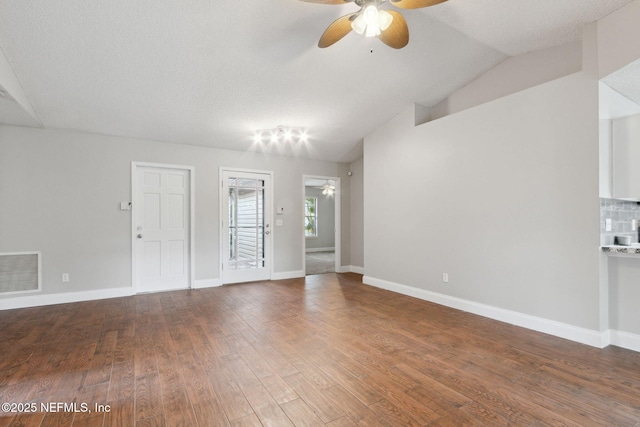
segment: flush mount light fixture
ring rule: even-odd
[[[298,143],[304,143],[308,142],[308,135],[306,130],[302,128],[287,127],[279,124],[276,128],[259,130],[255,132],[253,137],[254,143],[259,144],[266,142],[275,143],[285,142]]]
[[[326,4],[341,4],[354,3],[361,8],[358,12],[346,15],[333,22],[322,35],[318,44],[319,48],[325,48],[337,42],[353,30],[358,34],[368,37],[376,37],[392,48],[399,49],[407,45],[409,40],[409,34],[406,22],[400,13],[392,10],[388,11],[379,8],[388,0],[300,0],[306,2]],[[391,5],[404,9],[413,9],[427,7],[442,3],[448,0],[389,0]]]

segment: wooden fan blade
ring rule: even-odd
[[[328,4],[343,4],[348,3],[353,1],[355,0],[299,0],[301,1],[313,3]]]
[[[395,11],[387,11],[394,17],[389,27],[377,37],[384,43],[393,48],[398,49],[405,47],[408,43],[409,39],[409,33],[407,23],[401,14]]]
[[[318,43],[318,47],[325,48],[330,46],[338,41],[348,34],[352,30],[351,23],[351,17],[357,14],[353,13],[341,17],[334,21],[325,31],[321,37]]]
[[[414,9],[427,7],[436,5],[448,1],[446,0],[390,0],[391,4],[394,6],[405,9]]]

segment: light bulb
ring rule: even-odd
[[[362,35],[364,32],[366,28],[366,23],[364,18],[362,14],[360,14],[354,20],[351,24],[352,28],[357,34]]]
[[[377,25],[367,25],[365,33],[365,37],[374,37],[380,34],[380,30]]]
[[[373,5],[368,5],[365,9],[362,15],[363,15],[365,21],[367,26],[372,25],[377,25],[378,21],[378,11],[377,7]]]
[[[378,14],[378,26],[381,31],[385,31],[391,24],[393,19],[393,16],[388,12],[384,10],[380,10]]]
[[[308,140],[308,136],[306,132],[307,131],[301,131],[299,138],[300,142],[306,143]]]
[[[365,37],[374,37],[380,34],[378,23],[379,15],[377,7],[373,5],[368,5],[365,9],[362,15],[363,15],[366,26]]]

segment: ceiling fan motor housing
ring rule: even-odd
[[[368,5],[371,5],[378,6],[387,1],[385,0],[355,0],[356,5],[361,6],[359,7],[364,7]]]

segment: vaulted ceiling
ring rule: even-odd
[[[257,150],[334,161],[352,161],[361,155],[363,137],[413,102],[430,107],[510,56],[579,40],[583,24],[598,20],[631,0],[452,0],[426,9],[402,10],[410,31],[409,46],[396,51],[375,40],[352,33],[326,50],[315,46],[324,29],[339,16],[359,10],[354,4],[328,5],[289,0],[204,1],[200,0],[3,0],[0,4],[0,82],[5,95],[0,94],[0,123],[77,131],[240,150]],[[281,125],[308,130],[309,142],[255,143],[254,131],[274,129]]]

